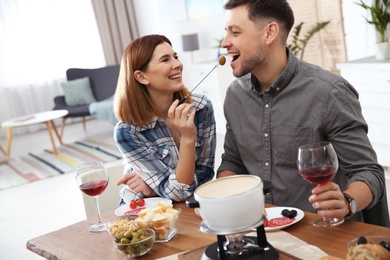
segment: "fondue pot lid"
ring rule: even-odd
[[[195,196],[203,199],[207,199],[224,198],[234,196],[245,193],[251,190],[259,187],[262,183],[261,179],[257,176],[251,175],[235,175],[233,176],[229,176],[213,180],[202,185],[195,190]]]

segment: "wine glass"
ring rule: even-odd
[[[86,194],[86,195],[93,196],[95,201],[98,217],[98,223],[91,226],[89,229],[90,232],[101,232],[106,230],[106,226],[104,222],[102,222],[100,212],[98,200],[98,196],[103,193],[106,188],[108,184],[109,178],[108,172],[102,162],[87,162],[89,163],[84,163],[78,166],[76,176],[76,181],[79,186],[80,190]]]
[[[301,176],[308,182],[313,184],[320,185],[324,184],[328,182],[336,175],[338,168],[338,159],[335,151],[331,143],[327,142],[318,142],[320,143],[309,144],[302,146],[298,148],[298,158],[297,162],[298,170]],[[323,227],[336,226],[344,222],[344,219],[332,218],[324,217],[313,222],[313,226]]]

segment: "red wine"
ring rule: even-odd
[[[96,196],[101,194],[106,188],[108,184],[108,181],[106,180],[97,180],[89,182],[83,184],[79,187],[81,191],[90,196]]]
[[[300,171],[301,176],[307,181],[313,184],[322,184],[328,182],[333,178],[336,173],[336,169],[334,167],[328,166],[319,166],[321,167],[316,167],[308,168],[304,170]]]

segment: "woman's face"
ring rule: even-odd
[[[144,79],[141,83],[147,86],[149,93],[152,94],[155,92],[159,94],[167,93],[171,94],[184,88],[184,85],[182,81],[182,76],[183,64],[179,60],[176,53],[168,43],[164,42],[156,46],[151,59],[145,71],[141,72]]]

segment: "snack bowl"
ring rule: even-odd
[[[110,220],[106,224],[108,233],[113,236],[113,243],[117,249],[121,252],[125,254],[129,257],[138,257],[144,255],[149,252],[152,248],[155,241],[155,233],[153,229],[147,228],[140,228],[134,225],[134,220],[138,217],[135,215],[124,215],[126,216],[116,217]]]
[[[348,245],[348,249],[360,244],[378,244],[383,246],[389,250],[390,250],[390,236],[361,236],[350,241]]]
[[[148,228],[141,228],[136,231],[132,232],[133,231],[128,231],[119,236],[115,237],[113,242],[117,249],[121,252],[128,255],[128,257],[138,257],[144,255],[149,252],[152,248],[155,240],[155,234],[153,230]]]
[[[134,225],[138,228],[149,228],[155,231],[155,242],[167,242],[171,240],[176,234],[178,230],[179,216],[182,210],[178,208],[167,208],[165,212],[161,212],[145,209],[138,213],[138,217],[134,221]]]
[[[155,242],[167,242],[171,240],[176,234],[178,230],[179,216],[181,212],[181,208],[173,208],[172,206],[162,203],[157,207],[152,209],[148,208],[142,210],[136,215],[126,215],[115,217],[106,223],[107,229],[110,234],[114,236],[118,233],[126,231],[129,229],[149,228],[155,231]]]

